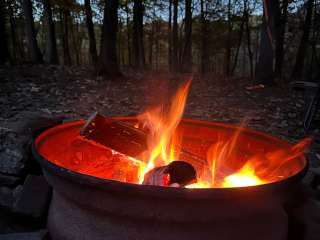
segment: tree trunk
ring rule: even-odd
[[[131,48],[131,40],[130,33],[131,35],[130,26],[130,20],[129,13],[128,0],[126,0],[125,6],[126,16],[127,35],[127,43],[128,59],[128,65],[130,66],[132,65]]]
[[[116,77],[121,75],[118,63],[117,56],[117,39],[118,17],[118,0],[106,0],[105,3],[104,15],[101,44],[101,50],[99,60],[99,65],[98,74],[107,77]]]
[[[16,26],[13,11],[12,5],[11,1],[8,1],[9,18],[10,28],[10,33],[12,45],[12,56],[11,60],[13,64],[15,64],[19,61],[18,52],[19,45],[18,44],[16,30]],[[2,43],[1,46],[3,45]],[[3,51],[2,49],[1,52]]]
[[[244,25],[246,20],[245,19],[245,13],[246,15],[245,11],[244,11],[241,21],[239,32],[238,41],[238,43],[234,59],[233,66],[231,70],[231,74],[234,74],[234,72],[237,66],[239,54],[242,42],[243,35],[244,29]]]
[[[172,71],[172,0],[169,0],[169,11],[168,28],[168,67],[169,71]]]
[[[317,77],[316,79],[320,79],[317,76],[318,72],[319,61],[319,57],[317,53],[317,44],[319,37],[320,31],[319,33],[320,27],[319,29],[320,26],[317,24],[320,19],[319,18],[319,14],[317,14],[318,11],[317,6],[319,6],[318,2],[315,1],[313,11],[313,21],[312,25],[313,25],[311,38],[310,41],[310,46],[312,50],[311,52],[311,56],[310,63],[307,65],[309,66],[307,70],[306,71],[306,79],[314,79],[314,77]]]
[[[155,66],[156,64],[155,68],[157,72],[159,70],[160,50],[160,46],[159,39],[157,36],[155,43],[155,49],[156,47],[155,52],[156,63]],[[156,32],[159,33],[160,29],[159,25],[159,21],[156,21]]]
[[[16,21],[14,15],[15,4],[16,4],[14,0],[10,0],[8,1],[7,1],[9,13],[10,33],[11,37],[12,53],[12,57],[11,59],[12,63],[16,64],[22,62],[24,59],[25,58],[24,49],[21,42],[16,30]]]
[[[45,0],[43,1],[44,7],[44,9],[46,17],[48,33],[47,38],[47,46],[48,58],[48,62],[51,64],[57,64],[59,63],[57,50],[56,41],[55,27],[54,25],[52,13],[52,8],[50,0]]]
[[[133,44],[134,58],[135,62],[134,64],[137,69],[143,69],[145,64],[144,48],[143,41],[143,14],[144,10],[143,1],[141,0],[134,0],[133,13],[133,40]]]
[[[90,0],[84,0],[85,4],[86,22],[88,32],[89,42],[89,49],[90,53],[91,61],[94,65],[97,63],[97,56],[96,41],[95,36],[94,27],[92,19],[92,11],[91,7]]]
[[[251,32],[249,24],[249,13],[247,7],[247,0],[244,1],[244,2],[245,20],[247,41],[247,45],[248,53],[250,68],[250,77],[253,78],[253,54],[251,48]]]
[[[192,72],[192,10],[191,8],[192,0],[185,0],[185,24],[184,43],[184,47],[182,57],[182,71],[185,72]]]
[[[284,47],[285,31],[287,19],[287,15],[288,11],[287,12],[288,4],[288,0],[283,0],[282,3],[282,11],[277,15],[281,18],[278,20],[277,29],[278,27],[277,34],[275,54],[275,77],[278,78],[282,78],[282,70],[284,54]]]
[[[201,61],[201,65],[200,70],[202,75],[204,75],[208,72],[209,68],[209,56],[208,52],[207,33],[207,26],[205,17],[204,6],[204,0],[201,0],[200,3],[200,7],[201,27]]]
[[[277,8],[279,8],[279,0],[267,1],[269,0],[263,0],[263,20],[261,28],[261,33],[259,51],[259,56],[258,63],[256,67],[256,81],[263,84],[270,85],[274,84],[274,77],[273,66],[274,54],[273,45],[275,41],[276,30],[275,25],[280,24],[276,22],[276,18]]]
[[[155,26],[154,28],[154,22],[152,22],[151,25],[151,32],[149,36],[149,62],[150,68],[152,71],[153,67],[153,52],[154,38],[155,28],[154,30]]]
[[[8,43],[7,39],[6,26],[6,19],[5,15],[6,11],[6,7],[4,1],[1,1],[0,4],[0,64],[6,63],[9,59]]]
[[[227,35],[225,59],[225,75],[228,76],[230,75],[230,70],[231,52],[231,33],[232,29],[231,22],[231,0],[228,0],[228,18],[227,27],[228,25]]]
[[[63,46],[64,65],[71,65],[71,59],[69,45],[69,19],[70,13],[68,9],[63,9],[61,13],[61,21],[63,32],[62,40]]]
[[[308,43],[311,26],[312,18],[312,13],[314,4],[314,0],[308,0],[307,6],[307,10],[304,25],[303,32],[297,54],[295,63],[294,68],[292,72],[291,79],[301,79],[303,75],[304,71],[304,65]]]
[[[70,26],[70,30],[72,42],[72,51],[70,52],[74,53],[73,56],[75,57],[75,61],[76,65],[80,65],[80,58],[81,46],[82,38],[78,36],[79,23],[77,20],[76,16],[74,16],[70,18],[71,23]]]
[[[179,70],[178,49],[178,10],[178,0],[173,0],[173,19],[172,44],[172,64],[174,72]]]
[[[26,34],[31,60],[31,62],[37,64],[37,63],[41,63],[43,62],[43,58],[39,48],[38,45],[36,37],[36,33],[34,25],[33,13],[31,0],[23,0],[23,10],[25,18],[25,22]]]

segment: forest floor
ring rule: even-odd
[[[94,76],[88,67],[39,66],[25,66],[5,68],[0,68],[0,127],[3,123],[15,121],[21,117],[21,112],[34,112],[56,116],[63,116],[69,119],[86,118],[92,113],[96,111],[108,116],[125,115],[134,115],[140,113],[147,107],[167,98],[177,84],[173,77],[163,73],[156,73],[140,74],[128,72],[126,77],[112,81],[105,81]],[[204,80],[194,77],[186,107],[185,116],[189,118],[211,120],[239,124],[245,119],[248,127],[269,133],[292,142],[298,141],[305,136],[302,125],[307,102],[306,94],[286,88],[274,87],[267,87],[249,90],[248,86],[252,85],[249,79],[225,79],[215,76],[208,77]],[[320,160],[320,144],[314,144],[309,153],[312,166],[319,166]]]

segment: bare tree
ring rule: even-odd
[[[261,28],[261,33],[259,51],[259,57],[258,62],[256,68],[256,78],[257,82],[265,84],[270,85],[274,84],[274,72],[273,67],[274,53],[274,49],[273,45],[275,41],[276,29],[276,25],[278,24],[276,16],[279,6],[279,0],[274,0],[270,1],[266,0],[263,0],[263,20]]]
[[[48,58],[48,62],[51,64],[57,64],[59,63],[57,49],[56,41],[55,26],[53,21],[52,10],[52,6],[50,0],[43,0],[44,9],[46,18],[48,32],[47,35],[47,46]]]
[[[128,4],[129,4],[128,0],[126,0],[125,3],[126,20],[127,34],[127,43],[128,59],[128,63],[130,67],[132,65],[131,48],[131,39],[130,32],[131,34],[130,21],[130,15],[129,15],[130,13]]]
[[[312,15],[314,3],[314,0],[308,0],[307,5],[307,9],[303,30],[303,34],[301,38],[300,43],[296,57],[296,59],[294,67],[291,75],[291,79],[301,79],[304,71],[305,60],[308,43],[310,32],[312,20]]]
[[[192,72],[192,8],[192,0],[185,0],[185,23],[184,30],[185,28],[184,37],[184,47],[182,55],[182,71],[185,72]]]
[[[118,7],[119,3],[118,0],[105,0],[104,15],[102,34],[101,45],[101,50],[99,58],[99,63],[98,74],[103,75],[106,77],[116,77],[121,75],[117,59],[117,39],[118,17]]]
[[[200,52],[201,56],[200,58],[201,63],[201,67],[200,68],[201,74],[206,74],[208,71],[209,59],[208,46],[208,42],[207,37],[208,39],[207,33],[208,33],[206,20],[205,11],[204,0],[201,0],[200,3],[200,15],[201,33],[201,48]]]
[[[143,14],[144,10],[143,1],[141,0],[134,0],[133,13],[133,36],[132,40],[133,45],[134,57],[135,63],[134,64],[136,68],[140,69],[144,68],[145,62],[144,50],[143,39]]]
[[[2,64],[9,60],[9,55],[7,38],[6,27],[6,16],[5,18],[6,7],[3,1],[1,1],[0,4],[0,64]]]
[[[251,32],[249,24],[249,12],[248,8],[247,3],[248,0],[244,0],[244,14],[246,30],[247,46],[249,60],[250,68],[250,77],[253,78],[253,55],[251,47]]]
[[[172,38],[172,64],[174,72],[179,70],[179,66],[178,47],[178,5],[179,1],[177,0],[172,0],[173,2],[173,19]]]
[[[233,64],[231,71],[231,75],[232,73],[233,75],[236,68],[237,67],[239,54],[242,43],[243,35],[244,31],[244,27],[246,20],[246,14],[245,10],[244,10],[240,25],[238,38],[238,42]]]
[[[288,9],[287,11],[289,0],[282,0],[281,10],[279,7],[279,10],[276,16],[276,17],[281,19],[277,19],[278,24],[277,25],[276,43],[275,56],[275,77],[280,78],[282,78],[282,70],[284,54],[284,46],[285,32],[287,20],[287,15]]]
[[[169,10],[168,27],[168,62],[169,70],[172,71],[172,0],[169,0]]]
[[[225,62],[225,73],[227,76],[230,75],[230,71],[231,53],[231,34],[232,30],[231,15],[231,0],[228,0],[227,15],[228,18],[227,23],[227,34],[226,45]]]
[[[63,49],[63,54],[64,64],[67,65],[71,65],[71,59],[69,41],[69,37],[70,39],[69,32],[69,24],[70,10],[67,8],[69,7],[64,7],[61,11],[60,13],[61,17],[61,23],[63,31],[62,39]]]
[[[29,50],[32,63],[42,63],[43,61],[42,53],[41,53],[37,43],[35,27],[34,26],[34,22],[32,6],[31,0],[23,0],[23,10],[25,18],[25,24],[26,34]]]
[[[88,33],[89,41],[89,48],[91,60],[93,64],[96,64],[97,62],[98,57],[97,56],[96,41],[95,36],[94,27],[92,19],[92,11],[91,7],[90,0],[85,0],[85,5],[86,21]]]

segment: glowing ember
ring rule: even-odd
[[[265,182],[255,175],[255,171],[253,167],[248,163],[238,172],[229,176],[225,177],[222,186],[225,187],[239,187],[250,186],[259,185],[265,183]]]

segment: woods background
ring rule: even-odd
[[[319,40],[320,29],[319,0],[165,0],[161,1],[155,0],[92,0],[33,0],[2,0],[0,4],[0,41],[1,55],[0,63],[14,65],[30,63],[35,64],[92,65],[95,73],[106,78],[119,76],[128,69],[139,71],[167,71],[208,75],[212,74],[227,77],[247,77],[261,84],[283,84],[295,80],[317,81],[320,77]]]

